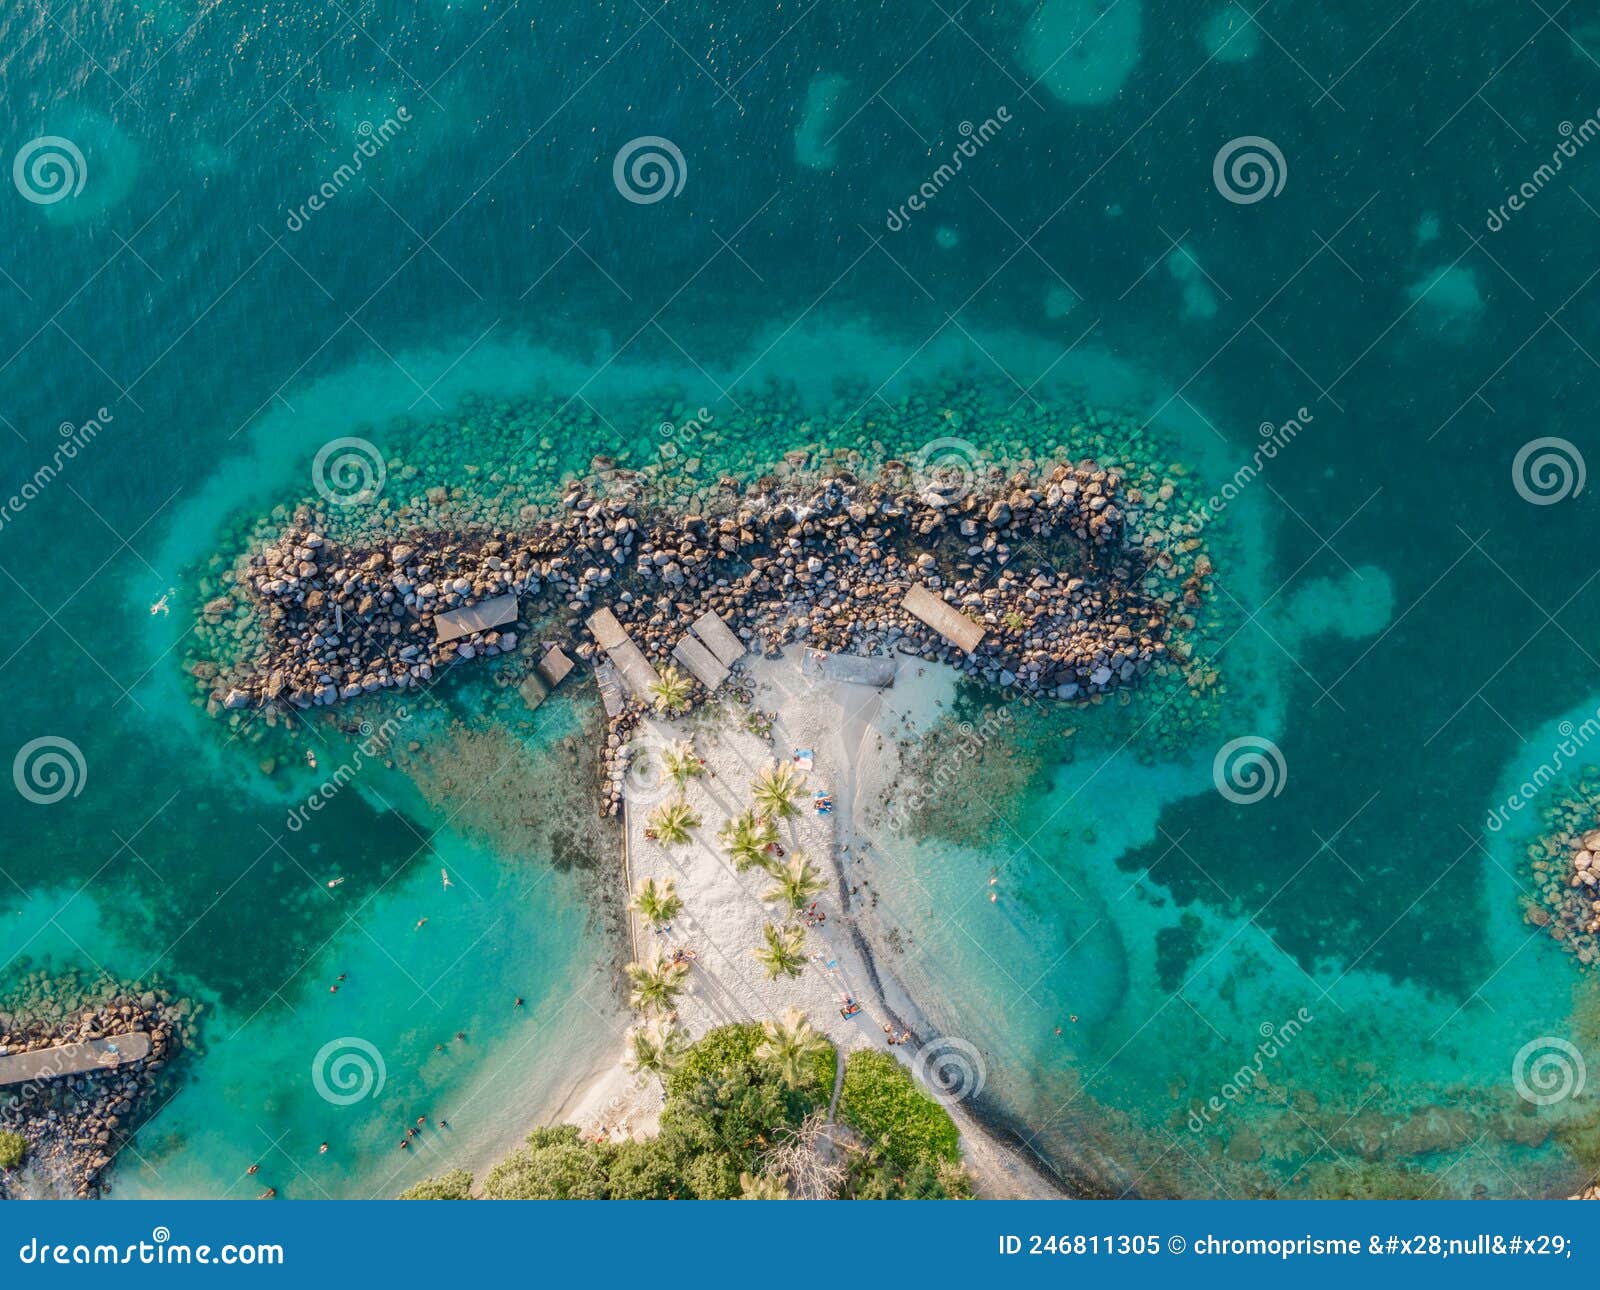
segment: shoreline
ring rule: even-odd
[[[1021,1137],[955,1091],[953,1096],[930,1082],[930,1062],[941,1036],[891,969],[864,920],[868,879],[852,890],[847,863],[861,860],[867,844],[859,820],[867,804],[881,805],[897,776],[899,731],[918,734],[938,719],[954,692],[955,671],[901,657],[889,705],[873,687],[807,675],[801,647],[791,647],[781,658],[744,660],[756,706],[774,717],[766,739],[734,725],[731,712],[674,722],[647,715],[638,734],[650,746],[693,735],[708,773],[685,788],[703,822],[690,842],[672,852],[644,835],[646,809],[665,797],[665,788],[629,780],[629,845],[634,881],[674,879],[684,903],[671,937],[696,952],[689,988],[679,1005],[680,1023],[693,1040],[719,1025],[777,1017],[787,1005],[799,1006],[836,1047],[841,1064],[857,1049],[886,1047],[946,1107],[960,1130],[962,1158],[983,1198],[1065,1198],[1073,1189],[1052,1176],[1048,1163],[1027,1158]],[[744,784],[768,758],[808,748],[815,752],[814,768],[806,774],[800,814],[779,826],[786,847],[811,857],[832,881],[819,901],[827,921],[807,933],[808,962],[799,978],[767,981],[750,952],[773,909],[756,890],[770,881],[758,868],[737,874],[712,842],[717,826],[745,803]],[[658,1078],[630,1074],[620,1060],[570,1092],[546,1123],[575,1123],[585,1135],[620,1141],[654,1133],[664,1095]],[[810,793],[818,788],[834,795],[835,813],[824,816],[811,810]],[[847,995],[863,1006],[858,1016],[842,1018],[838,1001]],[[914,1036],[907,1044],[885,1045],[882,1026]],[[886,751],[863,764],[861,749],[875,736]]]

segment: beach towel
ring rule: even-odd
[[[808,771],[814,768],[814,749],[796,749],[793,754],[793,762],[797,769]]]

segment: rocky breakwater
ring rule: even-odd
[[[146,1057],[101,1072],[54,1074],[47,1059],[38,1077],[0,1087],[0,1131],[21,1136],[27,1146],[21,1165],[0,1172],[0,1197],[95,1197],[102,1193],[102,1175],[139,1124],[160,1105],[164,1088],[175,1087],[177,1059],[193,1042],[200,1007],[164,988],[114,987],[85,996],[72,979],[53,979],[37,972],[22,978],[18,991],[0,1006],[0,1055],[33,1053],[139,1031],[149,1035],[150,1049]]]
[[[898,652],[944,663],[1017,694],[1070,700],[1092,698],[1127,685],[1188,652],[1180,637],[1209,586],[1210,561],[1171,501],[1170,484],[1152,492],[1129,486],[1121,473],[1086,462],[1057,464],[953,489],[890,461],[877,476],[770,474],[747,485],[725,477],[711,503],[686,514],[652,498],[624,472],[599,473],[569,485],[553,515],[512,527],[443,530],[407,526],[403,514],[391,531],[341,546],[323,535],[313,509],[303,506],[277,539],[250,555],[234,577],[259,619],[263,649],[233,670],[203,669],[212,711],[261,706],[304,710],[377,691],[427,685],[445,668],[462,660],[517,653],[526,633],[501,627],[438,643],[434,615],[510,593],[520,597],[520,618],[583,659],[594,660],[599,649],[582,624],[592,610],[606,605],[658,668],[693,618],[712,609],[751,647],[771,654],[787,642],[864,655]],[[982,644],[966,654],[900,606],[913,583],[921,583],[985,629]]]
[[[1526,849],[1534,877],[1533,893],[1526,903],[1525,916],[1528,923],[1547,928],[1553,937],[1564,944],[1585,968],[1600,961],[1600,782],[1584,781],[1574,794],[1543,813],[1544,834]]]

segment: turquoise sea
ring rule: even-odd
[[[1209,643],[1225,702],[1179,750],[1112,705],[1024,718],[972,779],[966,825],[897,840],[874,883],[904,945],[890,963],[945,1032],[980,1054],[980,1107],[1080,1188],[1139,1195],[1568,1195],[1600,1171],[1600,1126],[1584,1060],[1600,1041],[1594,984],[1521,910],[1542,795],[1496,830],[1485,821],[1600,708],[1594,490],[1581,486],[1600,401],[1600,22],[1580,6],[1110,0],[981,0],[923,5],[743,2],[237,5],[151,2],[8,7],[0,25],[0,589],[5,759],[44,737],[72,745],[60,801],[16,791],[0,814],[0,988],[40,968],[168,979],[208,1005],[185,1085],[122,1152],[110,1181],[117,1196],[382,1196],[457,1163],[479,1166],[618,1051],[613,851],[584,813],[578,748],[595,728],[593,692],[577,691],[508,726],[493,680],[463,670],[402,720],[396,739],[296,828],[292,813],[361,738],[330,731],[316,774],[196,708],[183,664],[202,594],[194,578],[231,524],[307,493],[317,450],[340,436],[398,445],[417,424],[446,420],[469,460],[585,472],[592,455],[649,458],[668,418],[754,428],[727,449],[782,456],[795,425],[750,415],[774,387],[812,407],[811,441],[846,442],[880,405],[960,375],[1027,407],[1075,397],[1152,429],[1213,486],[1242,479],[1208,526],[1223,633]],[[330,1044],[380,1055],[382,1091],[345,1107],[312,1079]],[[1219,792],[1214,754],[1248,738],[1268,789]],[[495,410],[531,394],[561,413],[506,435]],[[1565,1089],[1529,1098],[1530,1065],[1553,1052]],[[395,1142],[419,1114],[451,1121],[403,1154]]]

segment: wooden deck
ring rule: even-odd
[[[123,1064],[143,1059],[150,1053],[150,1039],[146,1032],[136,1031],[97,1040],[71,1044],[0,1057],[0,1086],[52,1079],[70,1075],[113,1069]]]
[[[659,676],[649,661],[609,609],[601,609],[592,614],[587,622],[590,631],[615,665],[623,680],[636,697],[647,702],[652,699],[652,686],[659,680]]]
[[[960,612],[922,584],[914,584],[908,591],[902,603],[904,608],[965,652],[971,653],[982,643],[984,628]]]
[[[517,595],[509,593],[477,604],[435,614],[434,619],[438,643],[444,643],[472,633],[503,626],[516,620],[519,612]]]

